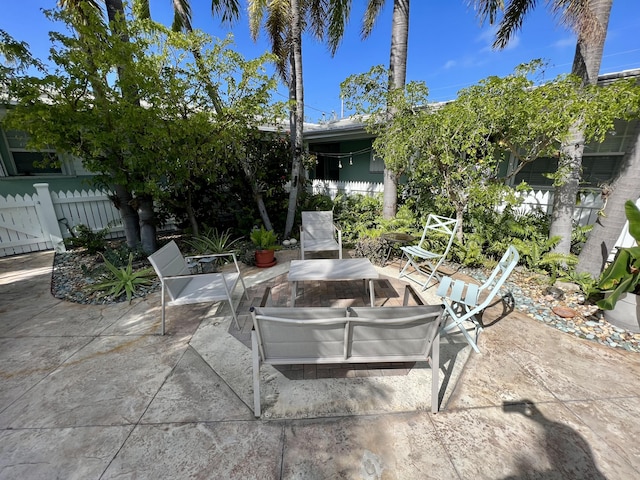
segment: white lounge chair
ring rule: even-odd
[[[491,303],[519,261],[519,254],[514,246],[509,246],[507,250],[485,283],[480,286],[460,280],[455,280],[450,277],[445,276],[441,280],[436,294],[442,298],[447,319],[442,333],[446,333],[457,328],[462,332],[469,344],[476,352],[480,353],[477,343],[479,334],[482,330],[482,326],[476,317],[480,313]],[[463,322],[472,322],[475,328],[475,339],[471,337]],[[486,297],[479,303],[480,295],[487,291]]]
[[[333,251],[337,250],[339,259],[342,259],[342,235],[341,230],[338,226],[334,224],[332,211],[307,211],[302,213],[302,224],[300,228],[300,237],[301,259],[305,260],[305,252]]]
[[[168,305],[180,305],[224,301],[228,300],[237,329],[239,326],[236,313],[232,299],[232,295],[239,281],[242,285],[244,293],[248,299],[245,285],[241,276],[237,260],[233,252],[184,258],[174,240],[166,245],[148,257],[162,284],[162,336],[165,332],[165,297],[167,291],[170,298]],[[191,274],[187,262],[193,258],[232,257],[235,267],[235,271],[221,273]]]
[[[407,259],[406,263],[400,273],[399,278],[406,277],[414,281],[422,286],[422,290],[425,290],[434,276],[439,279],[437,270],[445,259],[452,245],[458,226],[458,220],[433,214],[429,214],[422,236],[418,244],[401,247],[403,255]],[[430,247],[431,242],[435,237],[439,237],[446,242],[446,246],[442,249],[436,250]],[[423,283],[414,276],[416,273],[427,277]],[[411,266],[414,270],[409,270]]]

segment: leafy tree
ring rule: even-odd
[[[369,74],[353,76],[343,83],[343,91],[358,113],[366,115],[367,128],[378,135],[373,147],[390,161],[390,168],[408,173],[410,195],[443,197],[461,223],[468,205],[480,197],[488,208],[498,204],[505,189],[491,187],[498,182],[498,169],[504,151],[513,153],[521,166],[541,156],[557,155],[559,147],[569,133],[569,127],[579,122],[586,137],[591,140],[601,139],[612,128],[614,119],[623,117],[632,103],[632,85],[620,81],[606,87],[582,87],[574,76],[562,76],[536,88],[530,77],[540,67],[538,62],[516,68],[514,74],[504,77],[490,77],[473,86],[461,91],[455,101],[444,104],[427,105],[426,86],[419,83],[409,83],[402,93],[395,91],[384,97],[386,73],[382,67],[375,67]],[[396,113],[390,117],[384,107],[392,104]],[[457,234],[462,243],[464,231],[462,227]],[[486,196],[493,191],[492,199]]]
[[[246,155],[245,144],[257,128],[256,121],[268,119],[269,89],[274,86],[274,80],[261,72],[262,58],[247,62],[229,48],[229,41],[203,51],[210,38],[197,32],[186,35],[172,33],[160,26],[148,22],[129,24],[130,42],[122,42],[109,31],[96,25],[77,25],[78,30],[91,29],[95,36],[66,37],[54,34],[61,47],[52,51],[60,70],[43,78],[25,77],[14,84],[14,92],[20,103],[10,114],[10,120],[31,134],[35,145],[47,145],[82,157],[89,169],[99,173],[98,180],[110,184],[118,182],[135,191],[137,198],[164,200],[171,189],[181,189],[189,199],[196,178],[213,179],[226,171],[227,165]],[[211,108],[208,95],[199,82],[200,72],[184,58],[191,49],[198,49],[214,83],[223,93],[222,97],[228,106],[223,113]],[[107,75],[113,64],[126,67],[127,74],[114,81]],[[122,92],[135,89],[140,106],[125,99]],[[101,95],[93,95],[88,86],[98,87]],[[110,48],[96,48],[104,43]],[[84,48],[91,39],[96,42]],[[92,67],[84,68],[88,62]]]
[[[559,14],[564,22],[577,33],[577,44],[571,73],[579,77],[585,86],[596,85],[601,62],[611,9],[613,0],[555,0],[547,2],[554,14]],[[583,124],[579,120],[570,127],[570,133],[562,147],[556,179],[553,211],[550,232],[551,237],[559,236],[561,240],[555,250],[560,253],[568,254],[570,250],[573,213],[581,175],[582,156],[585,143],[589,141],[582,130]],[[536,0],[511,0],[505,8],[504,0],[474,0],[481,18],[495,22],[498,11],[505,9],[504,17],[500,23],[494,46],[503,49],[508,43],[513,33],[521,28],[525,17],[536,5]]]

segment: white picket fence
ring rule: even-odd
[[[308,188],[311,193],[315,194],[328,195],[333,201],[338,194],[350,195],[353,194],[359,194],[371,196],[384,192],[384,183],[362,182],[351,182],[327,180],[322,180],[314,179]]]
[[[0,197],[0,257],[10,255],[35,251],[54,249],[58,251],[65,251],[63,239],[71,236],[70,229],[79,224],[85,224],[95,231],[108,228],[107,238],[115,238],[123,236],[123,229],[118,211],[110,200],[107,193],[95,190],[67,192],[50,192],[47,183],[34,184],[37,193],[31,195],[27,194],[14,196]]]
[[[334,200],[338,194],[353,194],[374,195],[384,192],[384,183],[357,182],[333,181],[329,180],[312,180],[309,190],[314,194],[321,194],[328,195]],[[599,191],[588,191],[581,193],[579,201],[574,212],[574,220],[581,225],[593,224],[597,220],[598,212],[603,206]],[[523,214],[537,209],[546,214],[550,214],[553,206],[553,191],[538,190],[537,191],[519,192],[518,195],[524,200],[520,210]]]
[[[110,200],[107,192],[98,191],[50,192],[47,183],[33,184],[37,192],[33,195],[0,196],[0,257],[16,254],[53,249],[64,251],[63,239],[70,236],[68,229],[80,224],[87,225],[95,231],[105,228],[109,228],[108,238],[123,237],[123,228],[118,211]],[[383,193],[383,183],[314,180],[308,188],[312,193],[329,195],[333,200],[339,194],[351,195],[355,194],[372,195]],[[602,207],[602,201],[598,192],[587,192],[581,195],[575,213],[575,219],[581,225],[593,224],[597,218],[597,213]],[[553,203],[553,192],[539,190],[520,194],[524,200],[521,209],[524,212],[538,209],[546,214],[550,214]],[[616,246],[631,246],[634,241],[625,227]]]

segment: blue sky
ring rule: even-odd
[[[548,62],[546,79],[570,72],[575,48],[575,36],[558,22],[545,7],[546,2],[538,1],[539,7],[527,17],[524,27],[504,51],[492,51],[493,29],[487,25],[480,25],[473,10],[466,0],[413,0],[411,4],[407,80],[422,80],[428,85],[430,101],[452,100],[459,90],[491,75],[505,76],[519,64],[540,57]],[[303,39],[303,70],[305,86],[305,115],[309,121],[317,121],[321,116],[342,115],[339,84],[351,74],[366,72],[371,66],[380,64],[388,66],[391,28],[392,0],[388,0],[371,37],[363,42],[360,37],[360,29],[365,0],[355,0],[343,42],[336,55],[331,58],[325,46],[310,38]],[[640,67],[640,0],[614,0],[601,69],[602,74]],[[48,50],[48,32],[54,28],[40,10],[55,7],[56,0],[3,0],[0,27],[18,40],[26,41],[36,56],[45,60]],[[269,46],[263,34],[255,44],[249,37],[246,15],[230,29],[211,16],[210,0],[191,0],[195,27],[222,38],[230,31],[234,34],[237,50],[247,58],[252,58],[268,50]],[[171,20],[171,0],[151,0],[152,16],[155,20],[169,24]],[[287,94],[282,86],[279,90],[282,100]]]

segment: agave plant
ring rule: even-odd
[[[629,232],[636,242],[636,246],[621,248],[618,251],[614,260],[605,270],[602,274],[598,282],[597,287],[598,291],[609,293],[606,298],[597,302],[598,307],[604,310],[612,310],[620,296],[625,293],[637,293],[640,283],[640,211],[633,201],[629,200],[625,203],[625,213],[629,223]]]
[[[230,230],[228,229],[222,232],[218,232],[216,228],[207,227],[202,234],[196,235],[191,239],[184,242],[198,255],[226,253],[230,251],[231,247],[238,242],[241,238],[232,239]]]
[[[103,256],[105,264],[109,271],[105,280],[99,283],[91,285],[87,288],[92,291],[103,291],[102,296],[112,295],[116,299],[125,292],[127,300],[131,303],[133,296],[137,291],[138,287],[152,284],[152,278],[155,274],[153,268],[149,267],[139,270],[134,271],[132,266],[133,260],[133,253],[130,253],[128,263],[125,267],[117,268]]]

